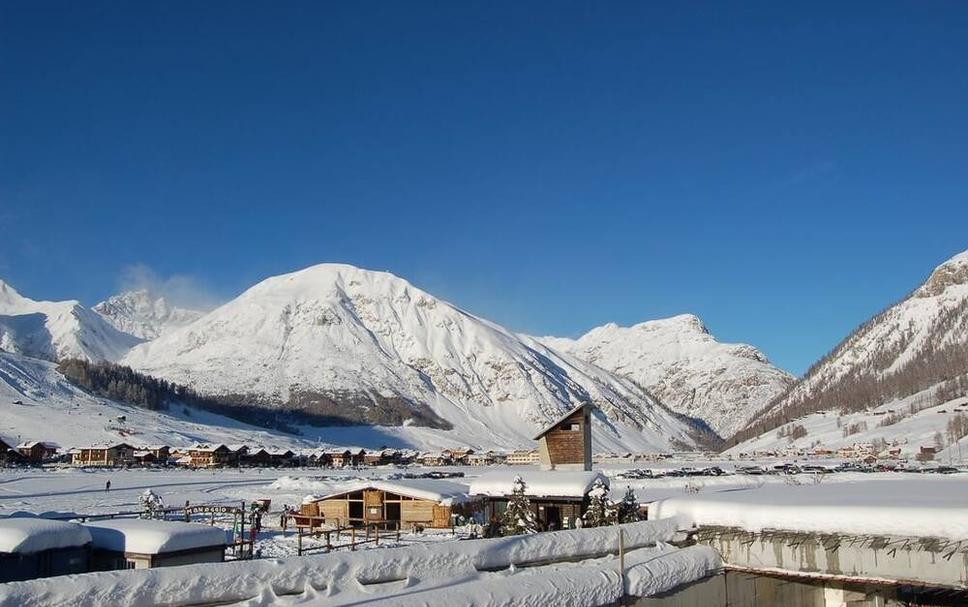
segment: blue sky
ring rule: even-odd
[[[968,3],[709,3],[533,2],[188,3],[4,2],[0,14],[0,276],[34,299],[77,298],[90,305],[112,293],[136,267],[167,284],[191,285],[217,298],[229,298],[261,278],[329,260],[391,271],[440,296],[519,331],[574,336],[608,321],[624,324],[686,312],[698,313],[719,339],[752,342],[782,366],[798,374],[860,322],[913,289],[935,265],[968,246]]]

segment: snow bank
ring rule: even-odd
[[[75,607],[95,607],[108,604],[175,607],[202,603],[226,603],[287,594],[320,593],[328,597],[346,596],[358,592],[376,592],[378,588],[388,590],[401,586],[463,581],[493,575],[512,566],[536,565],[554,561],[590,559],[614,553],[617,549],[619,527],[605,527],[485,540],[467,541],[315,556],[207,565],[203,567],[176,567],[148,570],[94,573],[64,578],[52,578],[0,585],[0,607],[36,607],[53,604],[70,604]],[[671,540],[677,531],[675,521],[650,521],[621,526],[627,551],[642,549]],[[576,574],[573,568],[567,579],[557,582],[563,589]],[[438,604],[465,604],[458,600]]]
[[[659,555],[650,554],[645,551],[633,554],[626,572],[626,587],[629,594],[635,596],[650,596],[671,590],[683,584],[705,578],[719,571],[722,566],[722,559],[714,549],[708,546],[693,546],[683,549],[673,549],[668,547],[667,551]]]
[[[88,523],[84,526],[89,530],[94,548],[114,551],[147,554],[154,554],[214,546],[226,545],[226,532],[222,528],[199,524],[155,520],[133,519],[115,519]]]
[[[650,517],[658,519],[676,519],[683,526],[708,525],[736,527],[752,531],[775,529],[809,532],[835,532],[862,535],[936,537],[958,540],[968,540],[968,483],[955,480],[926,478],[873,481],[810,486],[766,486],[755,490],[728,492],[660,500],[650,505]]]
[[[0,519],[0,552],[25,554],[60,548],[77,547],[83,546],[91,542],[91,534],[83,526],[73,523],[36,518],[18,517]]]
[[[497,497],[510,495],[515,478],[520,475],[527,486],[527,495],[539,497],[584,497],[597,479],[602,479],[607,486],[610,480],[600,472],[572,471],[496,471],[486,473],[471,481],[470,494]]]

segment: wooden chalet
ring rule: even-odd
[[[364,453],[363,460],[364,465],[372,466],[387,465],[397,463],[400,459],[400,452],[392,449],[381,449],[381,450]]]
[[[445,449],[442,453],[443,457],[447,459],[451,465],[468,465],[469,463],[468,458],[474,454],[474,450],[467,448],[460,449]]]
[[[536,464],[539,460],[539,455],[537,450],[515,450],[506,454],[505,459],[506,464],[515,466]]]
[[[57,444],[51,442],[39,441],[28,441],[18,445],[17,450],[24,459],[31,462],[41,462],[53,458],[56,454],[59,448]]]
[[[297,464],[296,455],[292,450],[284,449],[270,449],[268,453],[271,467],[285,467],[292,466]]]
[[[247,466],[264,467],[270,467],[272,464],[272,459],[269,452],[265,449],[260,447],[255,447],[248,450],[242,459],[243,464]]]
[[[330,459],[330,465],[335,468],[350,467],[362,466],[367,452],[364,449],[354,450],[347,449],[343,450],[331,450],[326,452]]]
[[[582,403],[571,410],[537,434],[534,438],[538,443],[539,460],[543,470],[579,470],[590,471],[592,467],[591,436],[591,414],[594,407],[591,403]]]
[[[192,467],[219,467],[228,465],[232,459],[232,453],[228,446],[221,444],[216,445],[197,445],[188,449],[188,454]]]
[[[70,453],[71,457],[71,464],[77,466],[93,466],[114,467],[128,465],[135,463],[135,448],[125,443],[113,443],[72,449]]]
[[[315,525],[324,524],[337,527],[361,526],[374,524],[394,528],[406,528],[418,525],[431,528],[448,528],[452,526],[452,515],[469,515],[480,508],[483,499],[469,496],[465,485],[442,480],[428,479],[416,479],[403,481],[374,481],[356,486],[351,489],[307,501],[301,506],[299,516],[318,519]]]

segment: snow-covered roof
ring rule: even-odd
[[[55,443],[47,441],[28,441],[17,445],[17,449],[30,449],[36,446],[42,446],[48,449],[57,449],[60,447]]]
[[[527,486],[526,495],[541,497],[584,497],[597,479],[602,479],[608,486],[608,478],[600,472],[590,471],[542,471],[536,470],[523,472],[515,471],[497,471],[486,473],[471,481],[470,490],[471,495],[481,495],[500,497],[510,495],[515,477],[521,476]]]
[[[145,554],[154,554],[214,546],[222,546],[226,544],[226,532],[222,528],[192,523],[137,519],[115,519],[85,523],[85,526],[90,533],[94,548],[122,552]]]
[[[373,489],[431,501],[435,501],[442,505],[451,505],[474,500],[470,494],[466,485],[449,481],[434,479],[408,479],[396,481],[381,481],[377,480],[355,483],[335,493],[309,499],[309,501],[316,501],[338,497],[353,492],[369,489]]]
[[[0,518],[0,553],[33,553],[51,549],[83,546],[91,542],[91,534],[80,524],[29,517],[22,518]]]

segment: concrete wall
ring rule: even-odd
[[[859,537],[798,533],[766,532],[754,533],[725,529],[714,530],[704,529],[699,532],[699,541],[713,547],[722,555],[724,562],[735,567],[757,569],[779,569],[799,573],[815,573],[854,578],[875,578],[949,587],[968,586],[968,552],[961,552],[957,544],[937,540],[876,537]]]
[[[879,587],[856,584],[846,585],[818,580],[808,580],[800,581],[733,571],[727,571],[721,574],[683,586],[671,592],[651,597],[632,599],[624,604],[634,607],[899,607],[903,604],[893,599],[893,589],[889,587]]]

